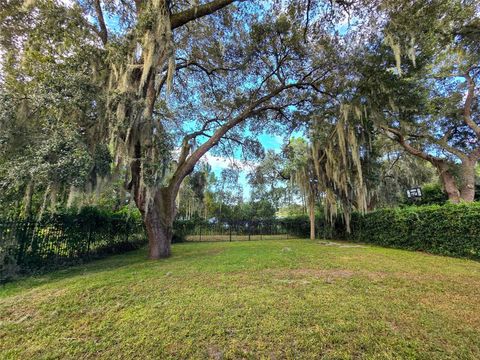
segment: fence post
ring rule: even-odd
[[[200,236],[199,237],[199,241],[202,241],[202,226],[200,223],[199,230],[200,228],[199,232]]]
[[[230,223],[229,230],[229,240],[231,243],[232,239],[232,226]]]

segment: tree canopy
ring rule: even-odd
[[[54,0],[7,0],[0,7],[0,52],[2,56],[0,84],[0,196],[13,214],[25,216],[98,202],[102,191],[115,195],[115,206],[133,203],[141,213],[148,234],[151,258],[169,256],[173,222],[177,216],[220,216],[222,206],[236,197],[234,171],[216,175],[201,161],[207,152],[258,164],[249,177],[252,190],[250,206],[269,216],[293,199],[302,198],[312,220],[320,203],[329,219],[341,213],[348,229],[351,211],[365,212],[375,207],[395,204],[409,184],[432,182],[435,171],[450,201],[474,201],[477,162],[480,158],[480,122],[478,92],[480,72],[480,11],[475,0],[374,1],[315,0],[262,2],[226,0],[189,1],[185,0]],[[263,133],[285,136],[284,148],[265,152],[258,136]]]

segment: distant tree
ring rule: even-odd
[[[315,208],[319,198],[319,193],[318,180],[315,173],[315,167],[310,146],[304,138],[292,138],[287,149],[286,148],[288,160],[286,171],[293,180],[295,184],[299,187],[300,191],[306,205],[310,223],[310,239],[314,240],[316,236],[315,227]]]
[[[291,201],[292,189],[291,183],[288,174],[285,174],[286,158],[281,154],[271,150],[266,153],[264,158],[260,162],[248,175],[249,184],[251,187],[251,199],[254,201],[266,200],[274,206],[277,210],[284,204]]]

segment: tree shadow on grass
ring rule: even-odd
[[[245,256],[244,252],[253,252],[257,251],[253,245],[263,245],[263,241],[253,241],[249,242],[238,242],[182,243],[174,244],[173,249],[172,256],[164,260],[147,260],[147,248],[145,247],[120,254],[112,254],[106,257],[99,259],[93,259],[87,262],[22,276],[14,280],[0,286],[0,298],[14,295],[23,291],[35,289],[41,286],[54,284],[68,279],[75,280],[81,277],[90,276],[103,273],[107,277],[111,274],[116,274],[127,268],[134,274],[139,271],[148,270],[149,267],[155,271],[159,271],[158,265],[162,263],[169,266],[181,263],[190,264],[197,264],[196,267],[203,268],[204,264],[212,265],[212,261],[211,257],[222,256],[232,256],[233,262],[237,261],[241,262],[245,260]],[[228,252],[234,249],[238,250],[237,256]],[[284,244],[278,244],[279,248]]]
[[[22,275],[13,280],[0,285],[0,298],[20,292],[24,290],[33,289],[48,283],[54,283],[69,278],[73,278],[78,276],[91,275],[97,273],[113,271],[140,264],[147,261],[147,252],[145,247],[120,254],[111,254],[105,257],[93,259],[84,263],[67,265],[63,267],[46,270],[40,270],[30,274]]]
[[[203,258],[223,252],[223,249],[213,248],[210,246],[195,246],[195,249],[182,246],[175,244],[172,256],[167,259],[161,260],[148,260],[147,255],[147,246],[120,254],[111,254],[101,258],[97,258],[83,263],[66,265],[62,267],[42,270],[37,271],[33,273],[22,275],[11,281],[0,285],[0,298],[16,294],[26,290],[31,290],[47,284],[51,284],[68,279],[72,279],[84,276],[91,276],[97,274],[103,273],[107,274],[113,272],[117,273],[123,269],[130,268],[133,273],[143,267],[148,267],[159,263],[159,261],[168,261],[169,264]],[[182,249],[175,252],[175,248]]]

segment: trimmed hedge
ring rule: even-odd
[[[316,219],[316,226],[317,238],[344,240],[376,244],[381,246],[428,252],[435,254],[480,259],[480,202],[473,203],[415,206],[387,209],[380,209],[363,215],[358,213],[352,215],[351,234],[347,234],[343,220],[339,217],[333,226],[325,222],[324,217]],[[309,238],[309,227],[308,216],[294,217],[282,220],[282,222],[289,224],[288,229],[289,233],[296,236]]]
[[[354,214],[352,221],[352,234],[343,238],[366,243],[377,244],[383,246],[422,251],[443,255],[475,258],[480,259],[480,202],[470,204],[452,204],[424,206],[416,206],[392,209],[381,209],[364,215]]]

